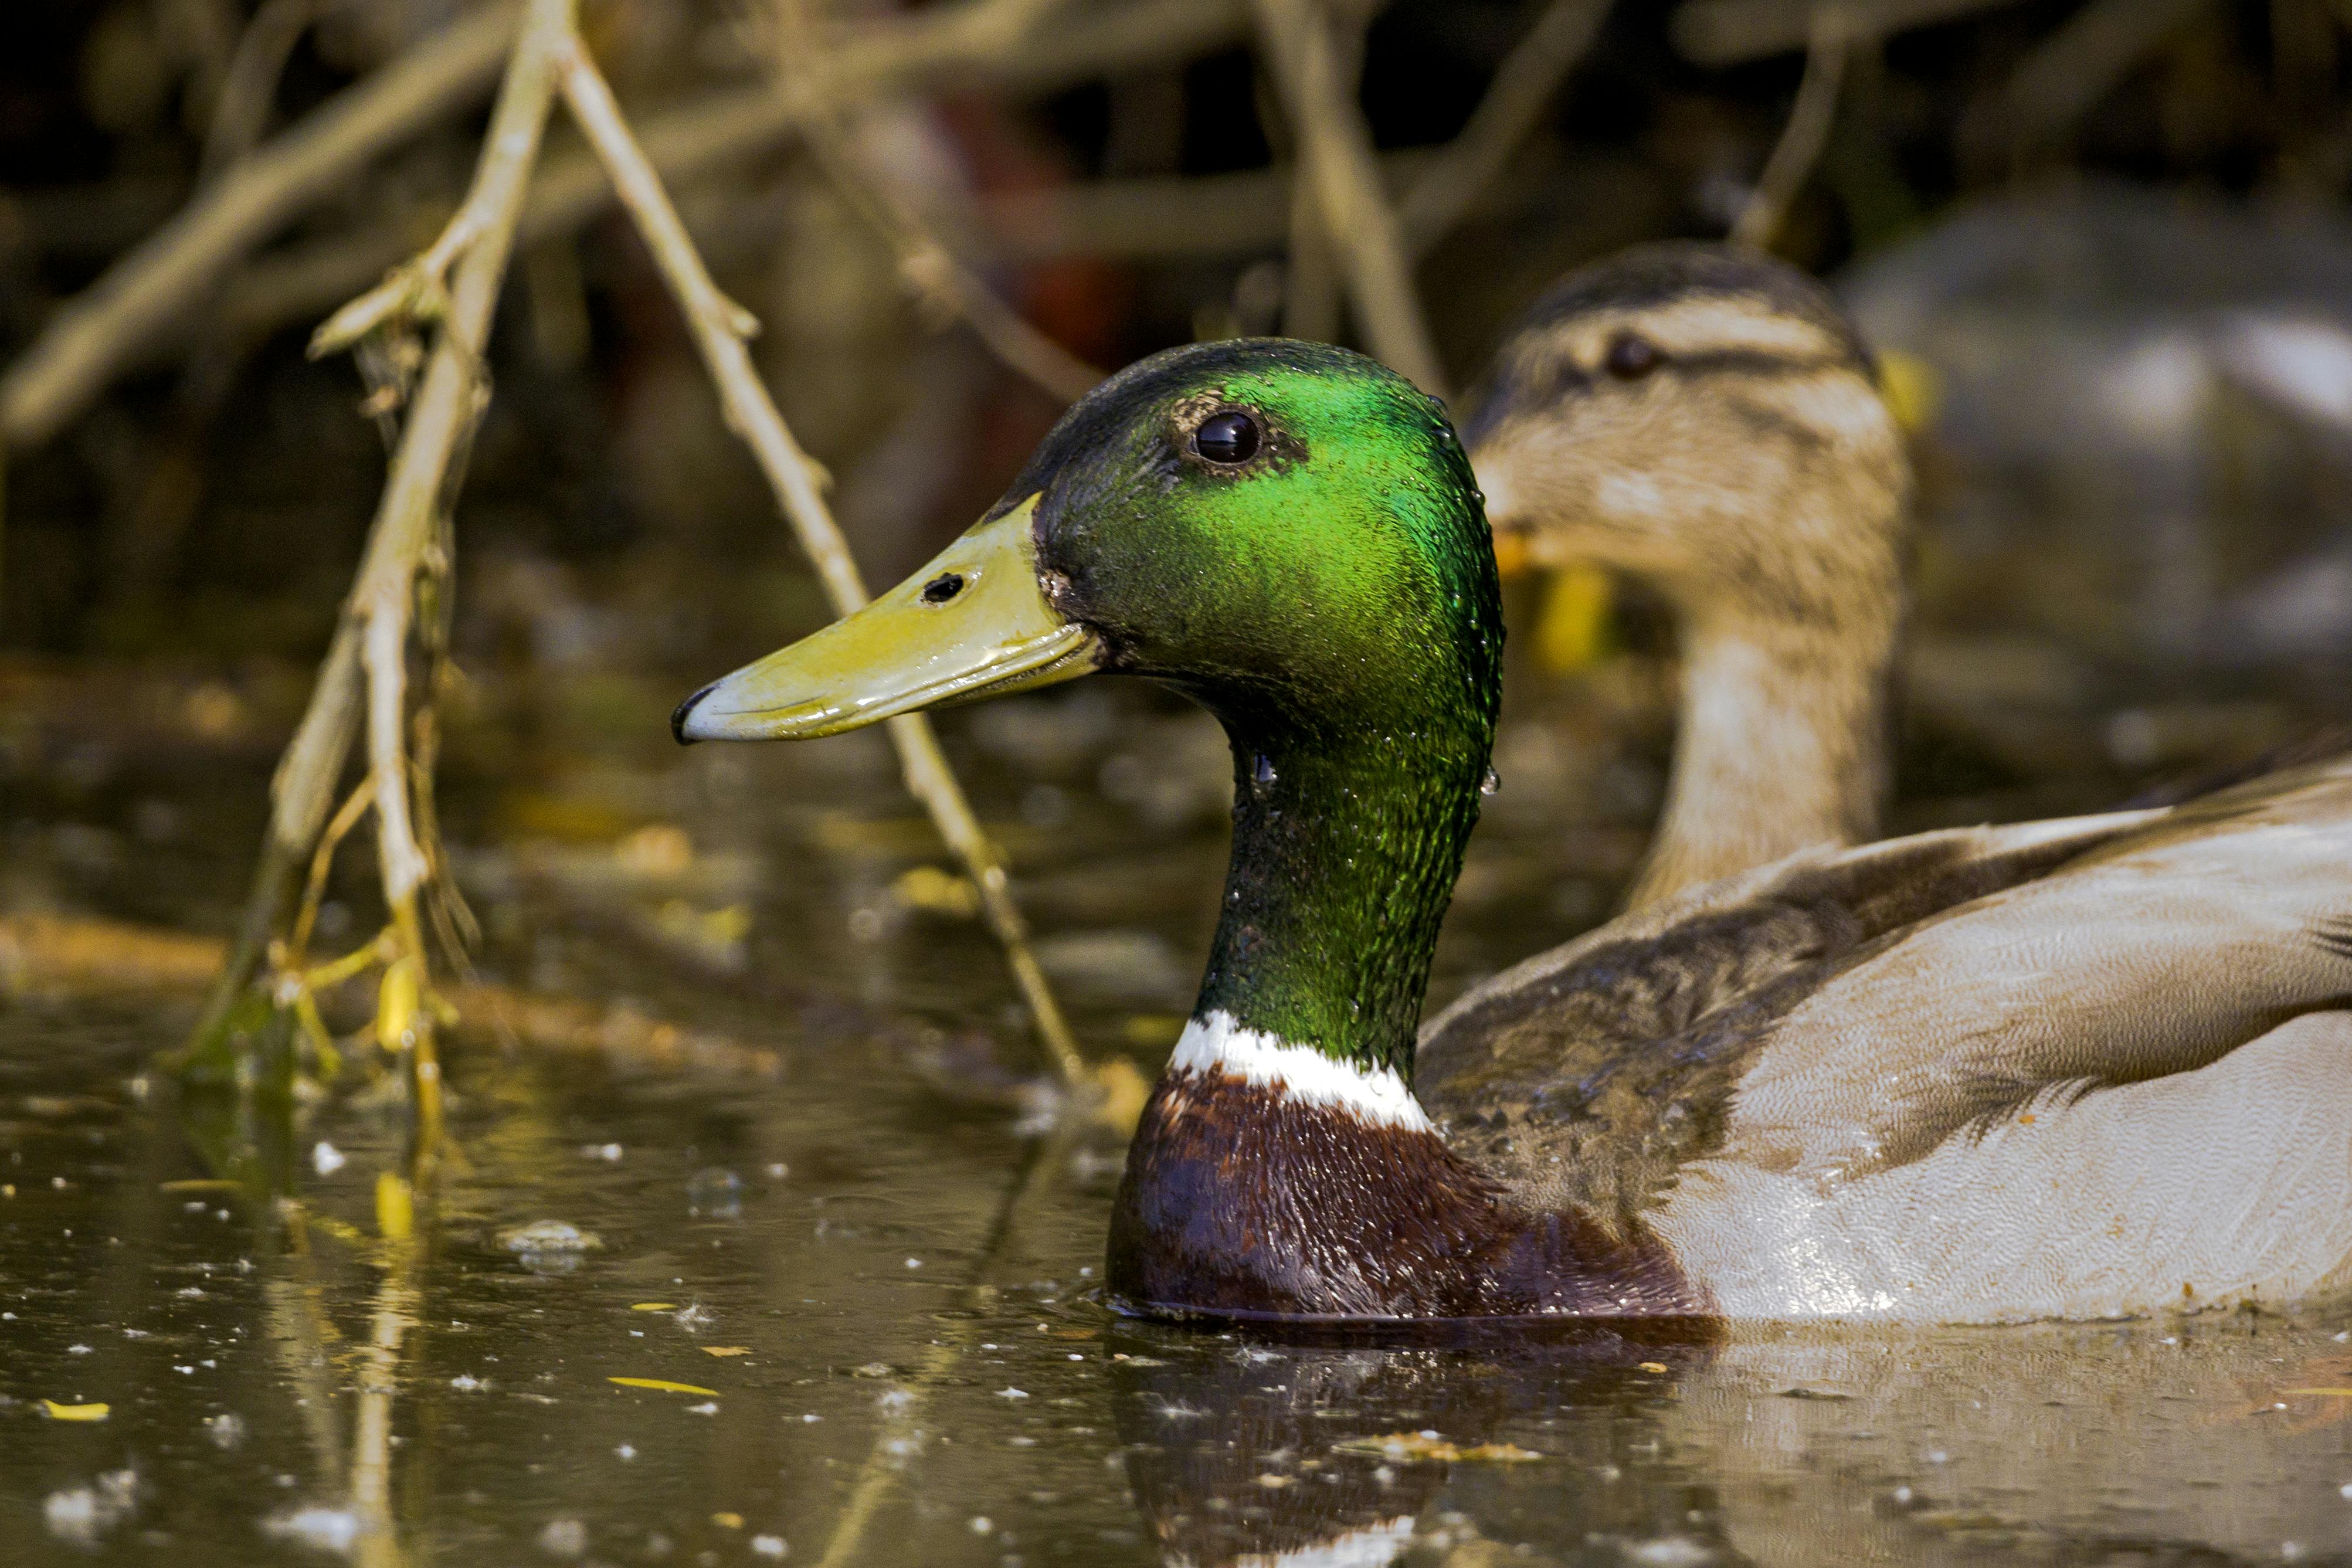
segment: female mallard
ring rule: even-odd
[[[1441,916],[1478,811],[1497,705],[1500,644],[1496,567],[1471,471],[1437,405],[1364,358],[1317,344],[1245,340],[1172,350],[1108,380],[1064,417],[997,508],[920,573],[864,610],[695,694],[676,715],[680,739],[808,737],[1108,668],[1171,684],[1222,720],[1235,757],[1234,838],[1222,913],[1195,1011],[1144,1112],[1112,1218],[1108,1284],[1122,1307],[1151,1314],[1387,1320],[1562,1314],[1986,1320],[2305,1297],[2345,1279],[2352,1241],[2352,763],[2292,771],[2186,806],[1808,852],[1618,921],[1478,988],[1422,1033],[1417,1099],[1415,1022]]]
[[[1801,272],[1761,256],[1693,243],[1640,247],[1568,278],[1523,316],[1498,353],[1466,439],[1501,551],[1542,564],[1592,563],[1643,582],[1663,595],[1676,619],[1684,657],[1681,719],[1664,816],[1628,902],[1634,908],[1814,845],[1863,843],[1875,837],[1884,789],[1888,689],[1904,608],[1902,558],[1910,474],[1900,431],[1877,389],[1869,356],[1827,292]]]

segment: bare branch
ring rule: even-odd
[[[757,323],[717,289],[645,153],[636,142],[594,63],[575,41],[562,60],[562,89],[576,121],[605,167],[682,310],[716,384],[729,425],[748,444],[815,568],[837,615],[847,615],[868,602],[866,586],[824,499],[816,468],[795,441],[753,366],[743,342]],[[951,773],[925,717],[910,713],[887,721],[908,783],[978,886],[990,925],[1005,950],[1034,1023],[1066,1083],[1076,1086],[1089,1080],[1068,1026],[1029,950],[1026,924],[1011,897],[1007,878]]]
[[[479,12],[334,100],[237,166],[63,310],[0,381],[0,442],[27,447],[51,437],[174,323],[196,309],[217,276],[401,137],[474,99],[497,71],[513,25],[510,5]],[[1087,9],[1012,49],[968,17],[1006,0],[968,1],[849,29],[831,52],[822,100],[837,105],[946,80],[1015,93],[1049,92],[1092,76],[1197,57],[1235,41],[1248,26],[1247,0],[1134,0]],[[679,183],[772,150],[793,136],[809,103],[766,86],[722,95],[657,119],[643,141],[667,178]],[[306,252],[275,280],[294,286],[284,310],[257,308],[253,292],[240,288],[231,321],[260,331],[310,317],[379,277],[408,250],[406,234],[385,231]],[[612,192],[593,157],[558,159],[533,191],[524,232],[526,241],[573,229],[604,208]]]
[[[1611,8],[1612,0],[1550,0],[1529,31],[1503,63],[1468,121],[1431,168],[1414,184],[1397,215],[1411,254],[1423,256],[1469,214],[1531,130],[1564,79],[1589,50]]]
[[[199,300],[226,268],[303,208],[334,189],[385,148],[479,94],[495,74],[513,36],[514,11],[500,5],[467,16],[409,55],[347,90],[202,193],[187,208],[111,268],[100,282],[64,308],[0,381],[0,437],[15,447],[39,443],[77,415],[150,337]]]
[[[1433,396],[1447,396],[1444,368],[1426,328],[1395,216],[1382,190],[1368,128],[1352,96],[1343,90],[1323,9],[1315,0],[1255,0],[1260,33],[1291,117],[1323,211],[1326,229],[1336,242],[1353,307],[1374,354]]]
[[[1768,250],[1780,230],[1790,208],[1822,153],[1832,122],[1849,49],[1849,39],[1841,8],[1826,5],[1815,13],[1813,38],[1790,115],[1753,192],[1740,212],[1729,237],[1733,243]]]

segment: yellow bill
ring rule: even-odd
[[[673,731],[682,742],[708,740],[806,739],[838,733],[919,710],[1049,685],[1094,671],[1100,647],[1088,628],[1066,619],[1047,602],[1038,579],[1033,525],[1035,496],[1006,513],[972,528],[908,580],[848,616],[705,688],[683,703],[673,716]]]

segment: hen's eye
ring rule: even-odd
[[[1259,448],[1262,432],[1252,416],[1240,411],[1228,411],[1213,416],[1200,426],[1194,436],[1194,450],[1211,462],[1221,464],[1240,464],[1248,461]]]
[[[1610,342],[1603,357],[1603,368],[1612,375],[1621,380],[1630,381],[1641,379],[1658,368],[1664,359],[1663,352],[1649,340],[1631,332],[1622,332]]]

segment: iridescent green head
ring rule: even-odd
[[[1199,1008],[1333,1054],[1407,1068],[1430,952],[1486,777],[1499,689],[1502,625],[1489,534],[1468,464],[1440,406],[1376,363],[1340,349],[1277,339],[1194,344],[1146,359],[1102,384],[1064,416],[996,508],[935,561],[864,611],[695,695],[676,716],[680,739],[803,737],[834,732],[914,709],[1032,688],[1099,668],[1139,675],[1181,689],[1223,721],[1235,751],[1235,843],[1225,907]]]

